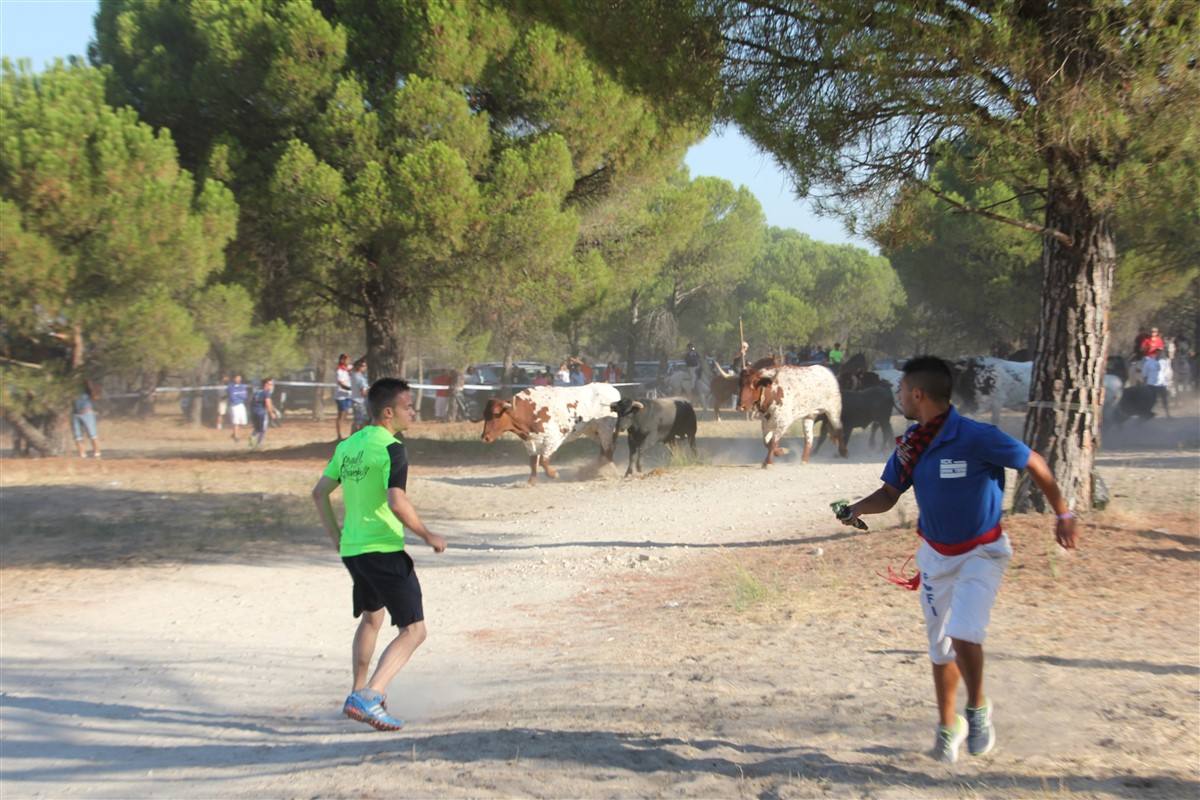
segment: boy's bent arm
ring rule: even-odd
[[[388,490],[388,504],[390,509],[406,528],[414,532],[428,544],[438,553],[444,552],[447,543],[442,537],[429,531],[420,518],[414,506],[403,489],[391,486]]]
[[[324,528],[335,548],[340,549],[340,541],[341,531],[336,519],[330,500],[330,495],[340,484],[327,476],[323,474],[312,490],[311,495]]]

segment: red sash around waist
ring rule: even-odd
[[[955,544],[945,544],[932,541],[928,539],[918,530],[918,536],[940,554],[946,556],[952,556],[964,554],[979,546],[988,544],[998,540],[1004,534],[999,524],[993,528],[968,541]],[[913,560],[911,556],[905,562],[898,574],[889,564],[887,574],[877,573],[888,581],[907,589],[915,591],[920,587],[921,577],[919,572],[909,577],[905,578],[902,573],[909,562]]]
[[[978,536],[967,541],[954,544],[946,544],[930,540],[918,529],[917,533],[930,547],[943,556],[954,556],[964,554],[979,546],[989,544],[999,539],[1003,533],[1001,525],[997,523],[995,527],[986,531]]]

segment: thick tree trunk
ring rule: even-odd
[[[155,388],[164,384],[166,380],[166,369],[161,369],[156,375],[148,372],[142,372],[138,391],[139,395],[136,404],[134,413],[141,418],[149,417],[154,413],[155,405]]]
[[[515,360],[513,339],[509,336],[505,341],[502,372],[502,382],[505,388],[504,394],[507,396],[511,394],[508,386],[514,382],[513,377]]]
[[[1074,240],[1071,247],[1047,235],[1044,242],[1041,311],[1029,405],[1023,440],[1046,459],[1071,509],[1090,510],[1095,492],[1094,457],[1100,442],[1103,379],[1109,342],[1109,313],[1116,257],[1112,228],[1107,215],[1095,212],[1080,194],[1059,189],[1056,194],[1052,184],[1047,211],[1047,227],[1067,233]],[[1024,472],[1017,483],[1014,511],[1046,510],[1045,499]]]
[[[387,377],[403,377],[402,363],[403,350],[399,333],[399,310],[395,295],[379,286],[375,285],[368,288],[365,294],[367,302],[365,325],[368,371],[372,381]]]

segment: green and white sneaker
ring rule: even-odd
[[[962,715],[956,715],[955,722],[952,727],[938,726],[934,749],[932,754],[934,758],[945,763],[956,763],[959,749],[968,736],[968,722]]]
[[[966,715],[969,729],[967,741],[969,753],[973,756],[983,755],[991,751],[995,744],[995,733],[992,721],[992,705],[990,699],[980,708],[966,708]]]

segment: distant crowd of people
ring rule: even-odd
[[[1196,350],[1185,336],[1164,337],[1156,326],[1139,332],[1130,355],[1134,373],[1128,379],[1155,387],[1169,416],[1169,395],[1180,389],[1194,389],[1197,373]],[[244,382],[241,374],[222,375],[216,426],[219,430],[229,424],[233,441],[240,441],[243,429],[249,428],[248,443],[253,447],[261,446],[272,423],[282,415],[273,402],[274,380],[265,377],[256,389]],[[335,433],[339,442],[369,424],[367,397],[370,383],[365,356],[352,362],[348,354],[339,354],[335,372],[334,400],[336,404]],[[508,386],[582,386],[597,381],[620,384],[625,378],[624,370],[611,359],[600,369],[579,356],[567,356],[556,368],[531,369],[514,365]],[[463,388],[464,384],[494,384],[476,367],[463,372],[451,369],[434,375],[434,418],[446,422],[464,416]],[[101,457],[92,387],[90,382],[73,402],[72,428],[80,458],[88,455],[84,440],[90,441],[92,457]],[[824,364],[838,370],[847,358],[840,341],[828,348],[812,344],[788,346],[782,354],[782,363],[790,365]],[[703,356],[690,341],[681,359],[694,376],[699,380]],[[737,374],[747,365],[749,346],[745,341],[731,359],[730,368]],[[186,415],[192,397],[185,394],[180,403]],[[666,362],[659,369],[658,379],[665,378]]]
[[[1148,330],[1142,329],[1135,338],[1131,355],[1133,363],[1139,365],[1137,372],[1126,378],[1134,383],[1140,377],[1140,382],[1154,389],[1156,402],[1161,402],[1166,416],[1170,417],[1169,398],[1182,390],[1196,389],[1197,363],[1197,354],[1192,343],[1184,336],[1162,336],[1159,328],[1153,327]]]

